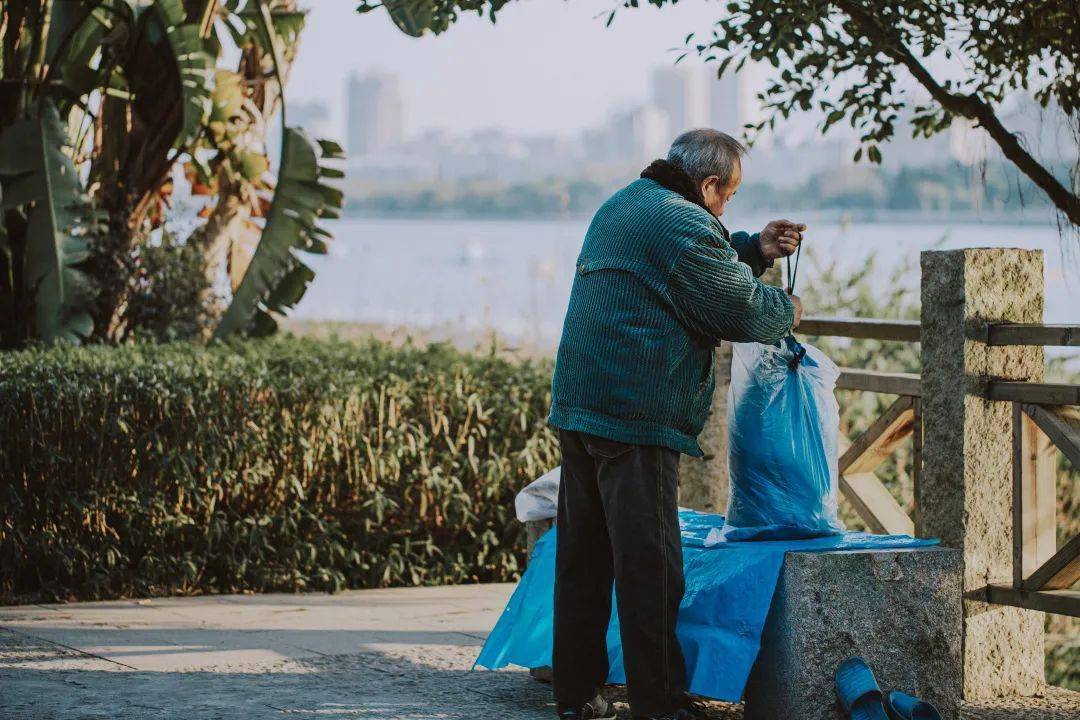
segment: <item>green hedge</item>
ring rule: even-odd
[[[550,367],[461,354],[442,345],[421,349],[285,338],[200,348],[180,344],[38,350],[0,355],[0,602],[217,592],[310,590],[513,580],[523,565],[523,527],[513,520],[513,495],[520,486],[557,463],[557,439],[544,423],[549,397]]]

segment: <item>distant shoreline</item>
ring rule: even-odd
[[[436,343],[446,343],[461,351],[486,355],[494,352],[498,356],[534,359],[553,359],[556,348],[555,344],[538,345],[530,342],[514,342],[493,329],[481,330],[469,329],[454,323],[443,323],[427,327],[414,326],[391,323],[309,318],[286,317],[281,320],[281,330],[296,336],[325,340],[334,339],[349,342],[362,343],[374,340],[397,346],[408,344],[425,345]]]
[[[929,213],[914,211],[895,211],[872,209],[834,210],[772,210],[757,208],[738,213],[743,216],[754,216],[779,213],[799,216],[804,219],[820,222],[841,223],[870,223],[874,222],[893,223],[905,222],[923,225],[940,224],[995,225],[1009,225],[1022,227],[1053,226],[1057,223],[1053,213],[1047,210],[1041,213],[1039,217],[1014,213]],[[457,211],[423,212],[402,212],[386,213],[351,210],[346,207],[341,219],[350,220],[406,221],[431,221],[435,220],[504,222],[511,221],[534,222],[570,221],[589,222],[590,214],[530,213],[473,213]]]
[[[504,359],[553,362],[558,343],[537,344],[532,342],[515,342],[493,329],[483,330],[468,329],[453,323],[445,323],[424,327],[388,323],[309,318],[282,318],[281,330],[298,337],[325,340],[333,339],[341,341],[361,344],[372,341],[387,343],[394,346],[410,345],[425,346],[435,343],[445,343],[462,352],[484,355],[495,355]],[[1072,382],[1080,370],[1080,355],[1070,348],[1055,348],[1047,355],[1063,362],[1049,366],[1048,382]]]

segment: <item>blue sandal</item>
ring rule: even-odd
[[[836,671],[835,680],[837,694],[843,708],[852,720],[889,720],[883,705],[883,695],[871,669],[862,658],[852,657],[843,662]]]
[[[888,694],[885,707],[889,717],[893,720],[941,720],[941,716],[937,709],[930,703],[919,699],[905,693],[894,690]]]

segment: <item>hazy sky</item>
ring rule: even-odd
[[[497,25],[469,14],[442,36],[408,37],[395,28],[382,8],[364,15],[356,15],[352,0],[308,0],[309,19],[287,90],[290,100],[323,100],[332,113],[334,129],[340,128],[345,79],[350,71],[384,70],[400,75],[407,135],[434,125],[459,130],[498,126],[518,131],[567,135],[603,120],[614,106],[639,102],[647,96],[650,71],[658,65],[672,64],[687,34],[694,30],[707,36],[724,5],[704,0],[687,0],[659,9],[650,6],[619,11],[612,26],[605,28],[607,11],[622,4],[609,0],[518,0],[499,13]],[[682,62],[701,68],[701,61],[693,55]]]

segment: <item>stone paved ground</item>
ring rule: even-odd
[[[470,672],[474,658],[512,590],[510,584],[349,592],[338,594],[227,596],[0,608],[0,720],[78,720],[94,718],[216,720],[283,717],[400,719],[553,718],[549,686],[533,681],[524,670]],[[735,706],[718,707],[717,717],[732,716]]]
[[[0,608],[0,720],[159,720],[235,720],[251,718],[288,718],[408,720],[493,718],[552,719],[550,688],[531,679],[525,671],[470,672],[471,663],[513,588],[509,584],[348,592],[339,594],[228,596]],[[971,715],[972,720],[1075,720],[1080,717],[1079,696],[1059,694],[1038,701],[1059,709],[1032,715],[1030,702],[1011,708],[999,705]],[[714,718],[732,720],[742,717],[739,706],[713,704]],[[626,704],[619,704],[621,717],[627,717]]]

